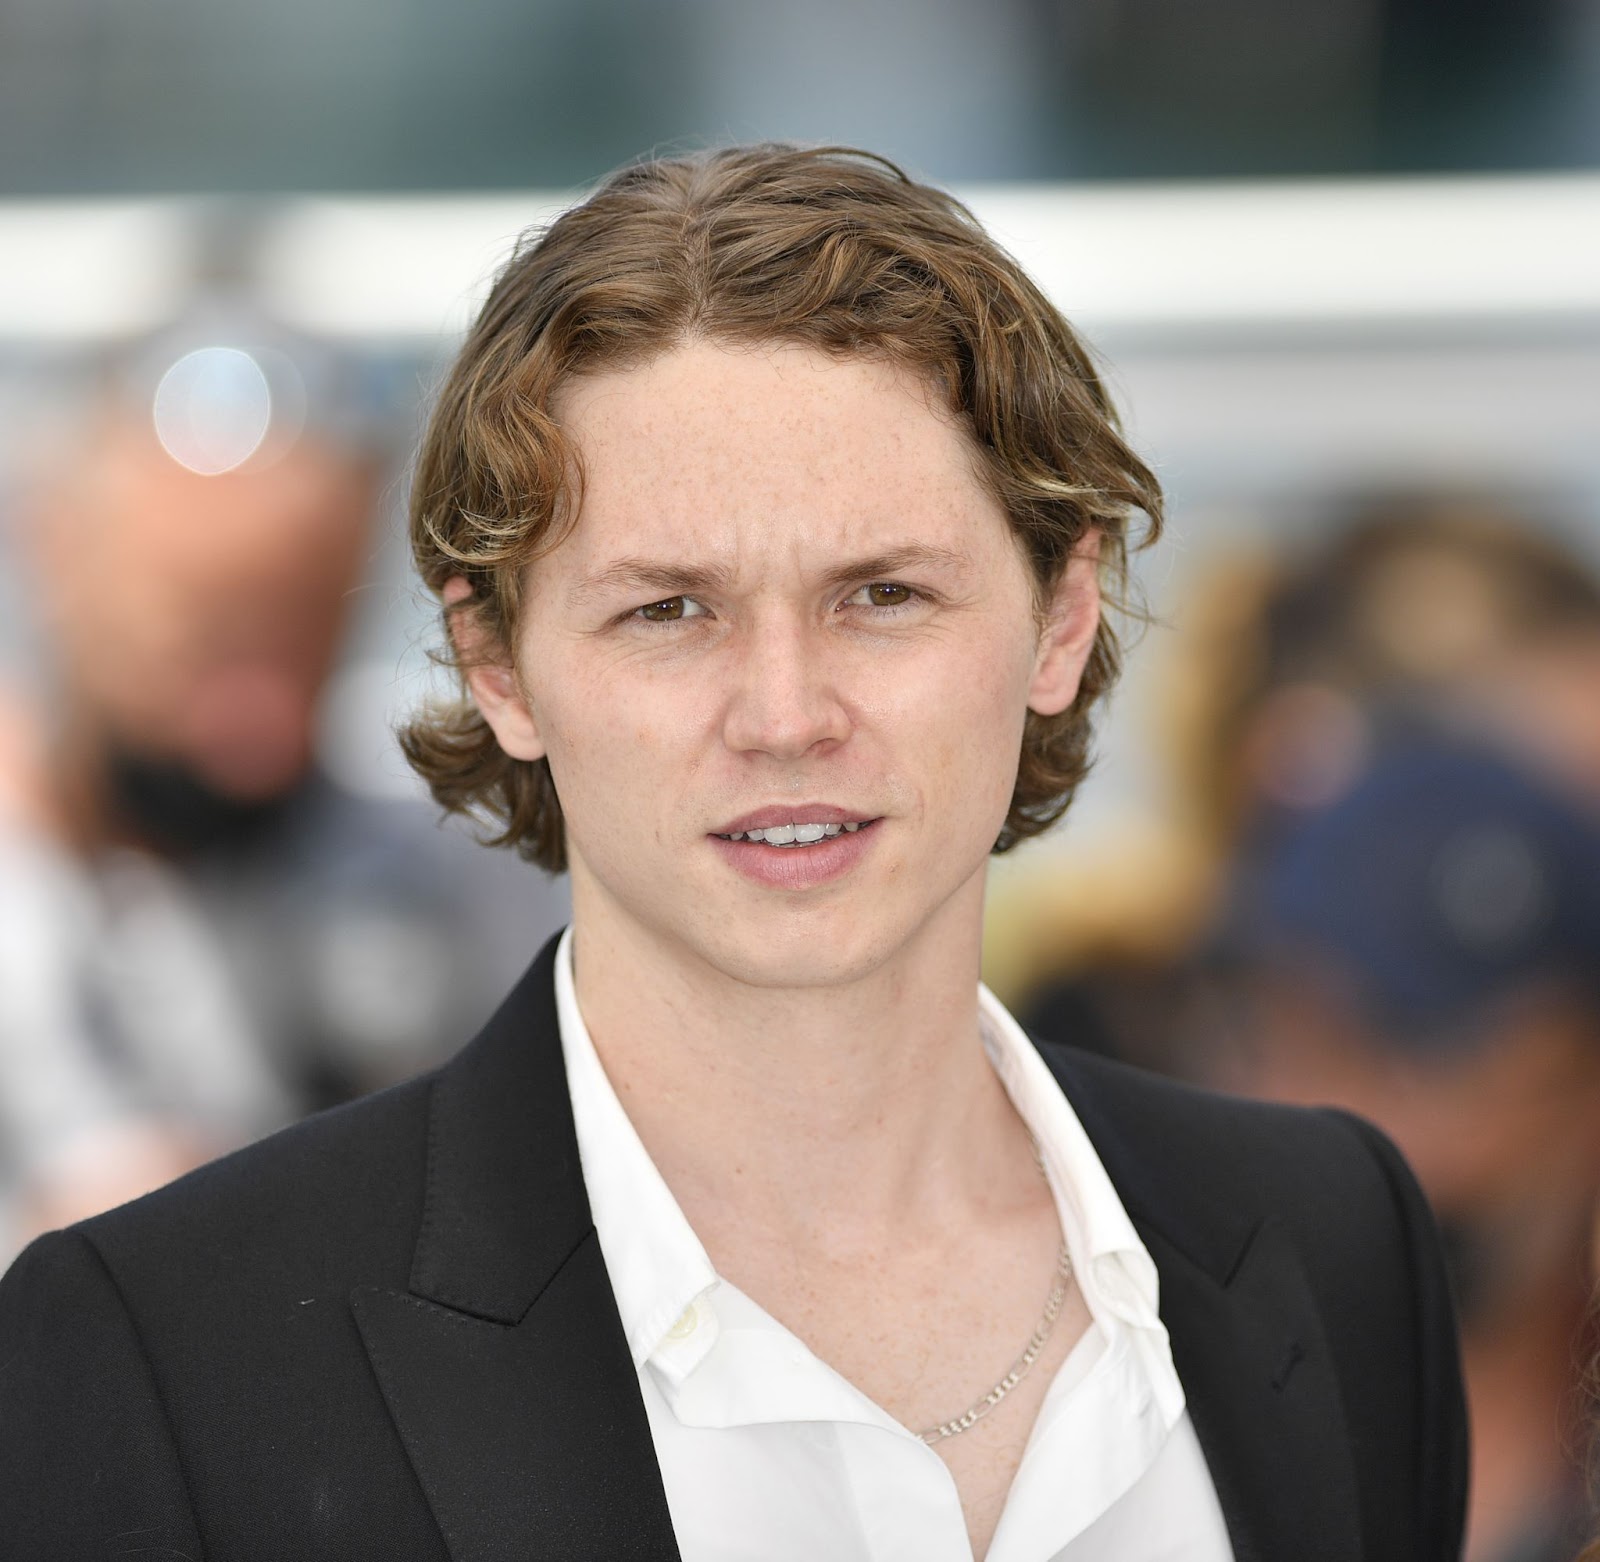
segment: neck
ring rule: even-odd
[[[977,1007],[982,877],[893,959],[852,980],[834,985],[780,988],[750,985],[618,918],[590,914],[575,881],[575,973],[579,1002],[602,1062],[646,1148],[695,1227],[736,1221],[811,1242],[825,1226],[829,1243],[840,1247],[881,1241],[887,1232],[943,1224],[957,1211],[982,1206],[1011,1167],[1028,1165],[1026,1134],[982,1049]]]

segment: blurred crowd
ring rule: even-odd
[[[1156,660],[1173,817],[1102,852],[1041,849],[997,888],[991,921],[992,978],[1033,1030],[1224,1089],[1359,1112],[1397,1140],[1435,1206],[1453,1266],[1474,1427],[1472,1562],[1567,1562],[1590,1526],[1578,1376],[1596,1344],[1590,1306],[1600,1221],[1600,577],[1552,521],[1508,503],[1432,491],[1350,503],[1308,542],[1221,560],[1141,653]],[[326,701],[382,544],[401,443],[362,412],[331,355],[254,317],[198,316],[101,364],[70,421],[40,443],[4,502],[3,549],[33,627],[34,655],[0,666],[0,1248],[7,1257],[31,1234],[122,1200],[307,1111],[332,1105],[426,1067],[466,1039],[566,908],[540,874],[444,826],[420,796],[364,794],[326,764]]]
[[[1596,1237],[1600,1232],[1600,579],[1550,524],[1513,506],[1431,492],[1352,504],[1308,546],[1224,561],[1174,621],[1167,737],[1179,812],[1170,834],[1121,859],[1140,885],[1107,884],[1101,917],[1083,915],[1112,866],[1076,873],[1069,858],[997,904],[993,937],[1030,947],[1012,994],[1031,1028],[1228,1090],[1353,1111],[1377,1123],[1400,1145],[1433,1205],[1445,1239],[1460,1319],[1474,1439],[1471,1562],[1569,1562],[1594,1524],[1584,1470],[1584,1366],[1595,1354]]]

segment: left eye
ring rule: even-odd
[[[638,617],[653,623],[669,623],[704,615],[705,609],[692,599],[685,596],[675,596],[642,606],[635,611]]]
[[[914,600],[915,594],[911,588],[897,583],[887,582],[877,582],[860,587],[848,600],[851,604],[884,608],[890,608],[905,605]]]

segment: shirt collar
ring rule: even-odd
[[[1016,1110],[1036,1140],[1058,1207],[1074,1273],[1093,1318],[1113,1339],[1124,1330],[1145,1372],[1165,1426],[1175,1425],[1186,1403],[1172,1356],[1167,1332],[1159,1317],[1159,1274],[1081,1122],[1035,1046],[989,988],[979,985],[979,1011],[985,1049]]]
[[[576,1001],[571,928],[562,935],[555,961],[556,1004],[581,1163],[591,1211],[636,1370],[648,1362],[680,1384],[707,1357],[718,1339],[719,1318],[709,1298],[719,1282],[708,1256],[640,1140],[606,1074]],[[1037,1142],[1059,1210],[1076,1278],[1092,1315],[1112,1340],[1124,1330],[1146,1373],[1166,1426],[1175,1424],[1185,1405],[1165,1329],[1158,1316],[1158,1273],[1081,1124],[1038,1051],[997,998],[980,985],[979,1006],[984,1045],[998,1076]]]
[[[676,1375],[691,1372],[716,1341],[716,1317],[703,1299],[718,1281],[710,1260],[637,1134],[605,1072],[576,1000],[572,949],[573,933],[569,926],[559,942],[555,963],[555,993],[558,1019],[582,1171],[595,1226],[635,1368],[653,1358]]]

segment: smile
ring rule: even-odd
[[[762,829],[718,835],[719,839],[757,843],[780,848],[790,848],[810,846],[843,833],[854,833],[863,827],[860,822],[842,824],[788,823]]]

